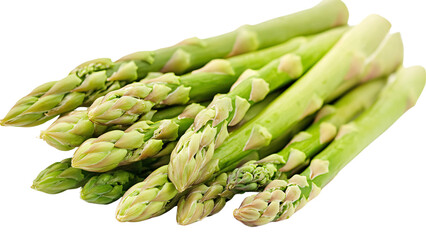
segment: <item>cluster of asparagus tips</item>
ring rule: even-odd
[[[103,172],[111,170],[120,165],[125,165],[134,162],[149,158],[162,156],[168,154],[174,146],[174,142],[192,123],[195,115],[205,107],[199,104],[191,104],[177,117],[154,122],[148,121],[140,121],[134,124],[125,130],[116,130],[110,131],[98,137],[87,140],[77,149],[73,157],[72,162],[72,166],[94,172]]]

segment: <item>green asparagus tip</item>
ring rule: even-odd
[[[125,191],[140,180],[137,176],[129,172],[122,170],[117,170],[112,172],[106,173],[100,175],[94,176],[82,187],[80,194],[80,198],[90,203],[101,204],[108,204],[113,202],[122,197]]]
[[[229,175],[226,188],[230,191],[237,193],[238,192],[242,192],[255,191],[260,188],[265,186],[278,174],[278,170],[274,164],[261,164],[256,161],[251,161],[238,168],[234,169],[234,171]]]
[[[157,169],[148,176],[145,180],[134,185],[125,193],[117,207],[116,214],[116,219],[121,222],[125,222],[132,221],[130,222],[142,221],[163,214],[176,204],[172,200],[178,195],[177,191],[172,183],[167,179],[167,170],[168,166],[166,165]]]
[[[55,194],[71,189],[77,188],[84,184],[88,178],[91,174],[82,170],[71,167],[71,159],[69,158],[62,161],[54,163],[49,166],[39,173],[35,180],[34,178],[33,184],[30,188],[40,191],[51,194]]]

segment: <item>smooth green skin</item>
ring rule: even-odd
[[[60,162],[57,162],[49,166],[45,169],[39,173],[39,174],[33,182],[32,188],[36,190],[51,194],[56,194],[65,191],[65,190],[77,188],[85,184],[87,181],[93,174],[80,169],[72,168],[71,165],[71,157]]]
[[[255,104],[250,99],[251,92],[256,90],[252,88],[252,80],[258,78],[263,79],[269,86],[269,92],[273,91],[290,83],[312,67],[318,61],[330,50],[348,29],[348,27],[341,27],[324,32],[311,37],[307,37],[304,43],[297,49],[290,53],[300,57],[301,61],[300,71],[296,76],[287,72],[278,70],[281,62],[281,58],[274,60],[259,70],[257,74],[242,81],[233,89],[227,94],[222,98],[230,97],[233,107],[235,103],[236,96],[247,100],[250,105]],[[194,165],[192,159],[186,159],[180,156],[180,152],[188,151],[188,146],[177,149],[184,143],[178,144],[172,155],[169,171],[169,177],[181,192],[192,184],[196,184],[205,179],[199,175],[205,175],[198,169],[190,169]],[[228,117],[214,127],[212,126],[213,120],[206,122],[204,126],[197,131],[193,128],[185,133],[186,137],[198,132],[202,132],[207,127],[212,127],[217,129],[216,138],[224,124],[230,123],[236,112],[235,106],[229,113]],[[210,145],[198,150],[196,154],[203,154]],[[212,159],[203,159],[205,165],[200,164],[203,169]],[[188,173],[194,176],[183,177],[182,175]],[[179,141],[184,141],[188,138],[183,138]],[[216,149],[220,145],[215,145]],[[186,161],[181,164],[180,161]]]
[[[229,176],[227,185],[227,189],[237,192],[257,191],[259,189],[264,187],[273,180],[277,178],[281,178],[282,173],[288,178],[293,175],[301,168],[309,164],[309,159],[323,149],[336,137],[332,135],[329,141],[321,142],[320,137],[321,136],[320,127],[322,123],[332,124],[337,130],[344,124],[352,120],[367,108],[373,104],[386,82],[385,79],[379,79],[359,86],[338,100],[335,104],[324,107],[334,111],[318,120],[302,132],[311,136],[303,141],[292,142],[279,152],[272,155],[282,157],[279,161],[275,156],[274,160],[267,160],[256,162],[251,162],[235,169]],[[297,150],[305,154],[305,157],[299,165],[284,173],[278,170],[286,165],[292,150]]]
[[[244,124],[252,119],[264,109],[274,100],[282,93],[282,89],[279,89],[269,94],[260,102],[258,102],[252,105],[244,116],[242,120],[236,125],[231,127],[228,127],[228,131],[231,132],[243,126]]]
[[[293,211],[289,211],[289,209],[300,209],[306,203],[306,199],[311,199],[310,194],[315,186],[320,189],[326,186],[339,172],[345,166],[359,154],[364,149],[387,129],[410,108],[414,106],[424,87],[426,80],[425,68],[418,66],[398,70],[395,81],[390,83],[382,92],[376,102],[351,123],[347,124],[345,132],[340,134],[327,148],[314,157],[313,161],[318,160],[322,160],[328,162],[327,171],[311,179],[312,165],[300,174],[302,177],[306,178],[308,184],[304,187],[296,185],[300,190],[300,196],[295,200],[291,202],[281,200],[278,207],[274,209],[275,216],[270,210],[268,216],[264,216],[262,212],[266,212],[271,200],[266,200],[265,204],[256,204],[263,207],[257,210],[256,206],[250,205],[254,196],[247,197],[239,209],[234,211],[234,216],[248,226],[257,226],[265,224],[272,221],[279,221],[290,217]],[[270,192],[281,192],[281,196],[286,191],[287,185],[281,188],[268,190]],[[244,208],[250,209],[250,215],[241,214],[241,212],[249,213]],[[265,193],[262,192],[257,195],[260,200]],[[253,213],[258,210],[258,214]]]
[[[385,19],[376,15],[371,15],[358,25],[349,30],[339,41],[313,68],[275,100],[260,114],[242,127],[231,134],[220,147],[215,150],[213,159],[218,159],[218,166],[214,169],[226,169],[230,171],[238,165],[240,159],[254,151],[255,150],[244,150],[247,141],[250,137],[253,128],[260,126],[267,130],[271,135],[271,139],[275,139],[307,114],[307,110],[312,113],[320,108],[322,104],[316,105],[314,109],[309,109],[310,104],[320,101],[324,102],[329,96],[348,76],[361,74],[357,71],[354,71],[357,61],[361,61],[374,52],[386,36],[390,28],[390,23]],[[213,175],[217,170],[209,171],[205,170]],[[191,184],[187,184],[185,188],[191,187]]]
[[[329,161],[329,173],[317,177],[313,181],[316,185],[322,188],[333,179],[340,170],[354,158],[365,148],[386,130],[410,108],[414,106],[423,90],[426,80],[426,73],[424,68],[420,66],[413,66],[415,67],[403,68],[397,72],[395,81],[390,83],[383,91],[374,105],[367,110],[350,124],[354,126],[357,130],[344,135],[335,141],[323,151],[314,158],[317,159],[324,159]],[[301,174],[306,175],[306,171]]]
[[[87,91],[73,95],[71,100],[65,100],[68,106],[58,111],[48,113],[50,109],[54,108],[63,102],[62,96],[71,95],[69,89],[60,93],[53,103],[45,102],[44,106],[30,112],[26,112],[29,107],[39,100],[55,82],[48,83],[49,87],[44,85],[40,91],[34,92],[16,104],[1,122],[2,125],[27,127],[38,125],[62,113],[74,110],[78,106],[92,102],[96,98],[121,87],[133,80],[141,79],[146,76],[148,72],[173,71],[179,74],[198,68],[212,59],[226,57],[232,50],[238,35],[239,30],[207,39],[201,41],[201,44],[180,44],[167,48],[160,49],[152,52],[140,52],[125,57],[113,64],[109,59],[104,59],[100,62],[108,62],[107,66],[100,65],[82,67],[77,73],[85,78],[85,74],[105,69],[108,77],[118,70],[122,63],[133,61],[137,67],[137,77],[123,81],[104,82]],[[250,51],[270,47],[297,36],[313,34],[337,26],[347,24],[348,12],[346,6],[339,0],[327,0],[310,9],[289,15],[273,19],[266,22],[251,26],[244,26],[256,36],[258,45],[249,47],[246,51]],[[171,58],[177,51],[184,51],[188,56],[185,63],[180,62],[168,69],[164,69]]]
[[[364,70],[359,79],[355,78],[346,81],[339,86],[328,98],[326,102],[330,102],[333,101],[348,91],[361,82],[370,81],[368,80],[386,77],[395,72],[402,65],[404,57],[404,49],[403,44],[400,33],[394,33],[387,36],[387,37],[372,56],[369,59],[367,64],[364,69]]]
[[[158,109],[150,119],[146,119],[155,122],[176,117],[183,112],[187,105],[178,105],[176,106],[172,106],[162,109]]]

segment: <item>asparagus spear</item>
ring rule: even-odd
[[[142,78],[149,72],[174,72],[181,74],[201,66],[213,59],[233,56],[276,45],[296,36],[313,34],[337,26],[346,24],[348,17],[346,6],[339,0],[326,0],[310,9],[255,25],[248,25],[229,33],[203,40],[196,38],[187,39],[174,46],[153,51],[135,53],[124,57],[116,62],[113,62],[109,59],[97,59],[82,64],[72,71],[70,75],[59,81],[49,82],[38,87],[25,97],[18,101],[2,121],[1,125],[18,126],[34,126],[42,123],[62,113],[70,111],[83,104],[88,104],[96,98],[129,83]]]
[[[160,155],[169,154],[175,145],[174,141],[186,131],[186,130],[193,122],[195,115],[205,107],[199,104],[191,104],[185,108],[183,112],[177,117],[170,119],[165,119],[157,122],[145,121],[139,121],[128,128],[124,131],[120,130],[114,130],[106,133],[97,138],[93,138],[86,141],[76,150],[72,159],[72,166],[78,168],[94,172],[104,172],[115,168],[120,165],[125,165],[134,162]]]
[[[299,77],[325,55],[333,46],[348,28],[341,28],[331,30],[315,36],[306,41],[300,48],[277,59],[271,62],[256,72],[252,70],[247,70],[239,79],[228,94],[219,96],[214,99],[209,107],[197,114],[194,123],[178,142],[177,146],[172,153],[169,169],[169,177],[179,190],[185,189],[185,184],[193,182],[198,177],[197,173],[191,174],[194,169],[199,169],[204,168],[211,163],[211,159],[213,151],[220,146],[229,134],[227,130],[228,126],[233,126],[239,123],[251,105],[261,100],[270,92],[289,83]],[[194,144],[198,140],[201,144],[197,146],[189,144],[190,142]],[[191,147],[195,149],[190,150]]]
[[[319,194],[320,190],[330,182],[346,164],[348,164],[360,152],[379,136],[410,108],[415,104],[424,87],[426,79],[426,71],[420,66],[403,69],[397,72],[396,80],[384,89],[376,103],[352,122],[341,127],[335,140],[312,160],[308,168],[299,175],[295,175],[287,181],[281,180],[275,180],[268,185],[263,192],[246,198],[242,203],[239,209],[234,210],[234,217],[248,226],[258,226],[274,221],[278,221],[288,219],[295,212],[302,208],[306,203],[314,198]]]
[[[366,109],[373,104],[378,94],[385,84],[385,79],[379,79],[363,85],[362,85],[341,98],[336,104],[323,107],[318,114],[315,123],[305,130],[295,135],[291,142],[282,150],[259,161],[251,161],[238,168],[234,169],[229,175],[227,185],[227,189],[235,192],[240,192],[255,191],[264,187],[274,179],[279,177],[283,174],[288,176],[292,175],[300,169],[309,164],[310,158],[326,147],[335,137],[340,126],[350,121]]]
[[[385,37],[390,27],[389,21],[377,15],[371,15],[357,26],[348,31],[330,51],[305,75],[282,94],[261,113],[244,127],[237,130],[227,138],[221,146],[215,150],[210,148],[204,155],[198,155],[196,160],[193,155],[201,148],[212,143],[206,138],[202,142],[200,134],[191,139],[186,139],[191,150],[185,158],[190,160],[187,164],[174,166],[170,171],[182,173],[179,179],[173,178],[174,184],[180,192],[196,184],[201,183],[209,179],[220,169],[233,169],[238,164],[238,160],[255,150],[268,145],[270,141],[283,134],[287,129],[306,116],[312,114],[321,108],[324,102],[335,89],[346,79],[358,78],[361,73],[366,58],[373,53]],[[213,159],[206,165],[205,160]],[[182,146],[177,145],[177,150]]]
[[[305,130],[295,135],[288,145],[279,153],[270,155],[259,161],[254,160],[247,163],[231,172],[223,173],[206,183],[196,186],[179,200],[177,214],[177,222],[182,225],[190,224],[212,215],[220,211],[231,198],[236,194],[252,191],[259,191],[273,180],[278,179],[286,179],[295,173],[287,171],[283,173],[278,170],[283,166],[287,166],[282,162],[288,159],[289,149],[298,149],[298,151],[305,151],[306,158],[311,157],[333,139],[335,131],[329,127],[331,124],[337,128],[341,125],[350,121],[366,108],[372,105],[375,100],[377,95],[383,87],[385,83],[385,79],[380,79],[360,86],[341,98],[333,105],[328,105],[322,108],[317,115],[315,123]],[[301,142],[295,141],[302,136],[307,136],[308,133],[311,137]],[[329,132],[327,139],[323,136]],[[303,163],[303,168],[307,165]]]
[[[44,131],[42,131],[40,137],[50,145],[62,151],[67,151],[79,146],[86,140],[90,138],[98,137],[102,134],[112,130],[125,130],[128,126],[117,125],[109,127],[91,122],[88,117],[87,110],[75,110],[60,117],[54,122]],[[160,111],[151,111],[152,114],[145,115],[143,120],[159,121],[159,120],[171,118],[178,116],[186,106],[172,106],[174,107],[167,108]]]

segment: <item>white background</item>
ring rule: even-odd
[[[79,199],[79,190],[68,191],[57,195],[49,195],[29,189],[33,180],[40,170],[52,163],[71,156],[72,152],[59,152],[38,139],[39,132],[50,124],[32,128],[0,127],[0,185],[1,189],[0,206],[0,239],[16,239],[20,238],[45,239],[154,239],[220,239],[233,237],[267,239],[373,239],[425,239],[426,206],[425,173],[426,94],[422,95],[416,107],[408,112],[385,133],[365,150],[351,163],[322,191],[321,195],[296,214],[289,220],[256,228],[248,228],[234,219],[232,213],[246,195],[235,197],[219,214],[187,227],[178,226],[175,222],[175,210],[155,219],[138,223],[118,223],[114,217],[116,203],[106,206],[89,204]],[[272,1],[182,1],[85,1],[81,0],[65,1],[15,1],[1,1],[0,12],[0,82],[0,115],[4,116],[16,100],[41,83],[62,78],[77,65],[87,60],[103,57],[117,59],[126,54],[141,50],[151,50],[171,45],[181,40],[195,35],[201,38],[213,36],[233,30],[243,24],[253,24],[310,7],[316,4],[319,0],[292,1],[288,0]],[[350,24],[356,24],[369,14],[377,13],[389,19],[393,25],[392,32],[400,31],[403,37],[406,53],[405,65],[426,65],[424,27],[426,20],[423,1],[346,0],[350,13]]]

